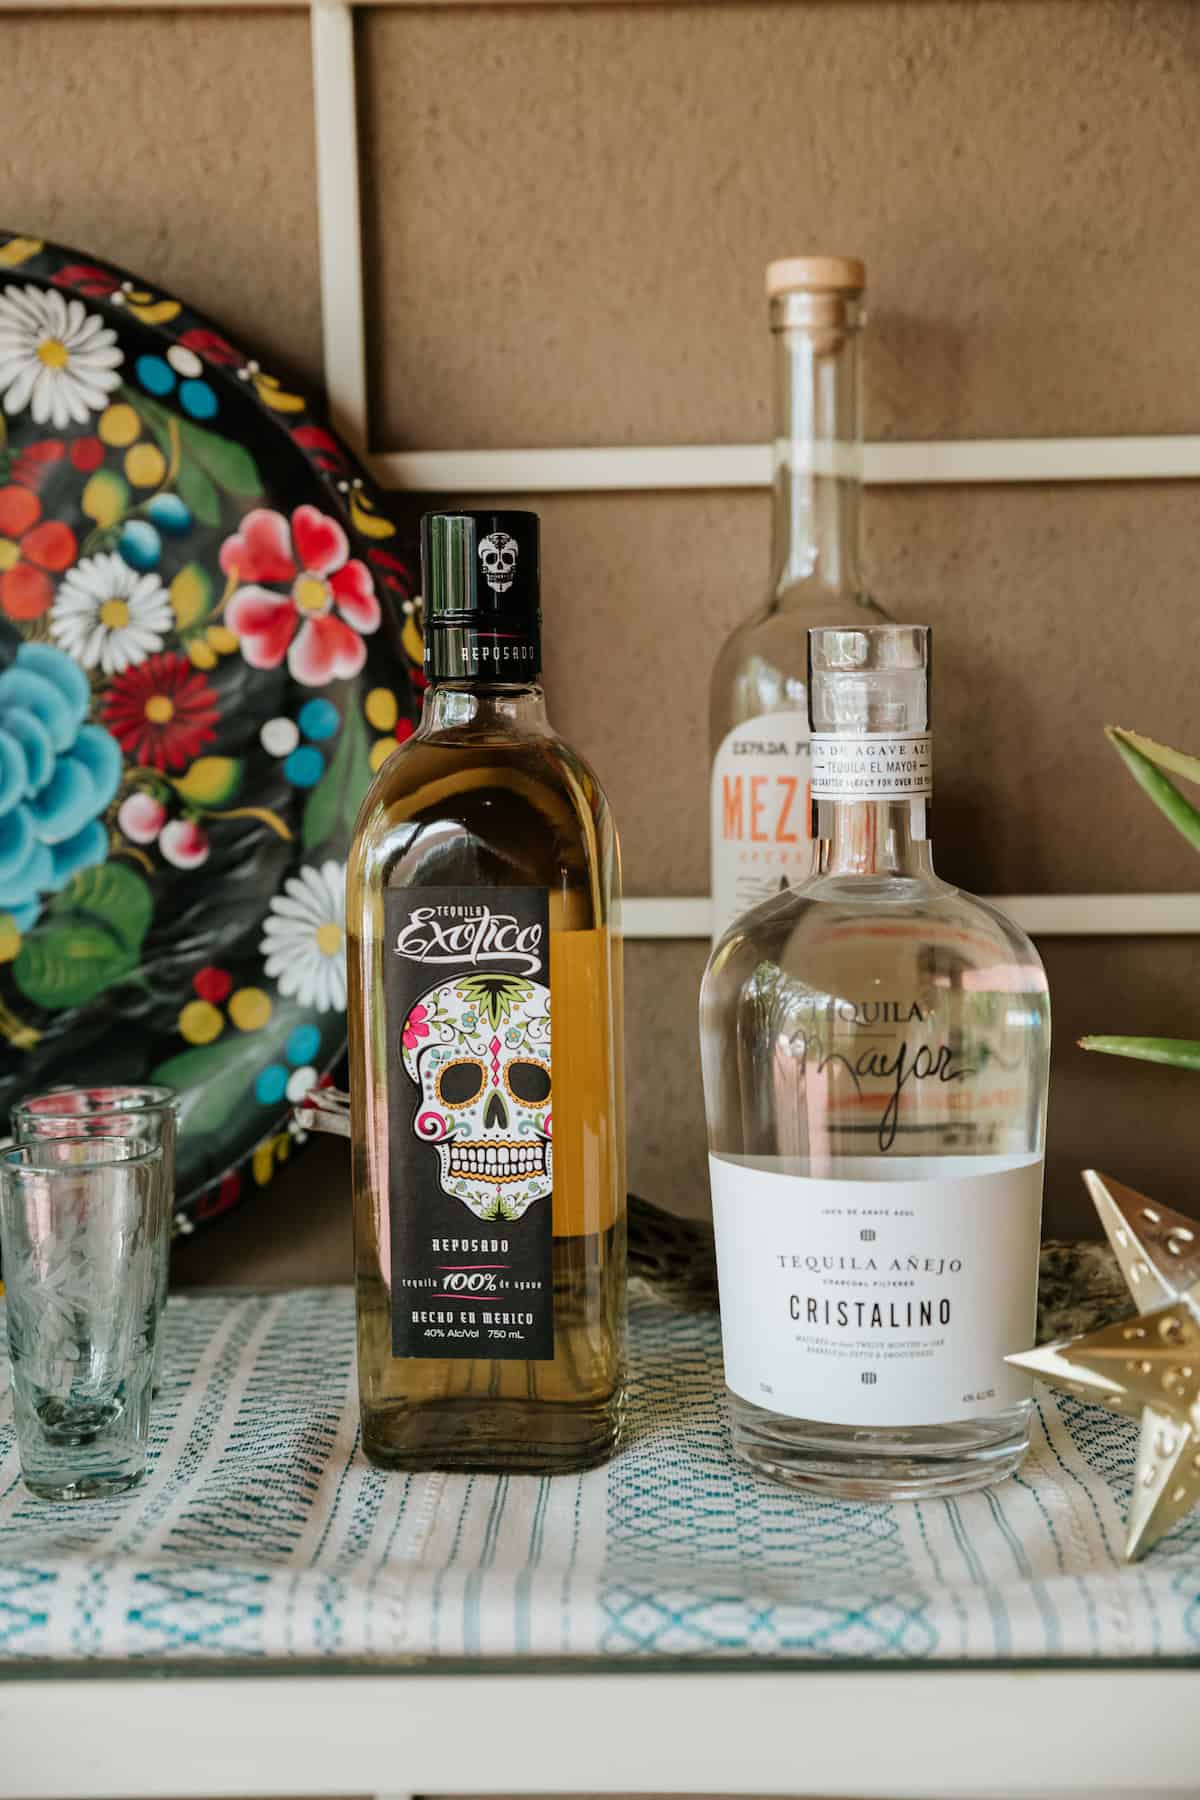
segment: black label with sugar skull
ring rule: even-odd
[[[547,891],[531,887],[426,887],[385,891],[384,1003],[387,1051],[393,1354],[398,1357],[552,1360],[554,1353],[552,1245],[552,1144],[550,946]]]

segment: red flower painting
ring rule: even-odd
[[[381,611],[370,572],[362,561],[350,558],[348,538],[339,523],[309,504],[295,509],[290,522],[279,512],[258,508],[245,516],[238,533],[224,541],[220,554],[220,567],[239,584],[225,611],[226,624],[239,638],[245,661],[257,669],[274,669],[286,658],[292,678],[309,687],[322,686],[335,679],[351,679],[361,671],[367,655],[362,635],[373,633],[380,625]]]
[[[43,521],[41,500],[24,485],[11,484],[0,489],[0,606],[10,618],[23,621],[38,618],[48,610],[54,597],[54,586],[49,576],[69,568],[76,556],[76,537],[68,526],[57,520]]]
[[[219,709],[217,695],[206,679],[182,654],[164,651],[114,677],[101,709],[104,722],[123,748],[141,764],[163,771],[184,769],[206,745],[215,740]]]

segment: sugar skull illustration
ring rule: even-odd
[[[426,992],[410,1010],[403,1027],[402,1051],[405,1070],[421,1091],[413,1126],[414,1136],[436,1148],[442,1191],[464,1203],[480,1220],[517,1220],[537,1200],[552,1192],[550,994],[544,984],[513,974],[473,974],[449,978]]]
[[[505,592],[512,587],[520,547],[513,537],[502,531],[496,531],[483,539],[478,548],[478,556],[488,586],[498,593]]]

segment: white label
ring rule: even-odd
[[[712,929],[715,942],[741,915],[762,900],[808,875],[811,858],[808,723],[804,711],[790,710],[766,714],[736,726],[725,738],[714,759],[711,782]]]
[[[735,1395],[774,1412],[822,1423],[892,1427],[946,1423],[999,1413],[1030,1396],[1030,1378],[1005,1364],[1004,1356],[1034,1345],[1042,1183],[1041,1156],[855,1159],[846,1164],[848,1179],[820,1179],[788,1171],[785,1159],[710,1157],[726,1380]]]
[[[814,799],[868,800],[930,796],[932,789],[932,759],[931,736],[872,733],[854,736],[813,735],[811,742],[812,770],[812,794]]]

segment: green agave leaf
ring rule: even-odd
[[[1116,727],[1107,727],[1107,734],[1114,742],[1118,740],[1133,747],[1157,766],[1181,776],[1191,782],[1200,784],[1200,758],[1178,750],[1132,731]]]
[[[1079,1040],[1080,1047],[1084,1049],[1191,1070],[1200,1071],[1200,1041],[1183,1039],[1119,1036],[1088,1036]]]
[[[1132,734],[1108,727],[1106,734],[1139,784],[1183,837],[1195,848],[1200,850],[1200,810],[1183,796],[1149,756],[1132,741]],[[1171,752],[1172,757],[1183,754]]]
[[[353,826],[359,806],[371,779],[363,723],[352,695],[348,700],[338,747],[324,776],[311,793],[305,807],[302,824],[302,839],[305,849],[312,849],[331,839],[340,824],[348,835]]]
[[[199,464],[185,459],[181,463],[175,482],[176,492],[200,523],[211,526],[219,525],[221,518],[221,504],[219,492],[207,473]]]
[[[25,940],[13,966],[13,977],[22,994],[30,1001],[49,1010],[63,1010],[80,1006],[137,966],[137,954],[122,944],[110,930],[80,920],[39,930]]]
[[[190,455],[216,486],[240,498],[253,499],[262,496],[263,488],[254,459],[242,445],[206,430],[189,421],[179,420],[179,428],[186,461]]]

